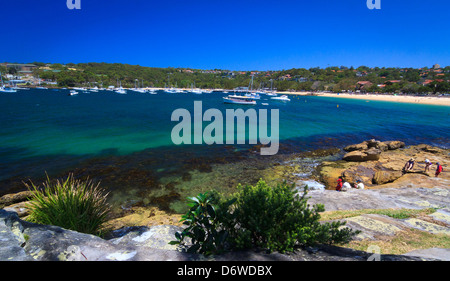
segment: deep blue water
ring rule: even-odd
[[[89,165],[91,159],[114,157],[116,161],[127,161],[132,156],[140,160],[132,161],[132,165],[149,158],[159,160],[151,168],[170,166],[183,161],[188,157],[210,157],[224,152],[228,146],[222,145],[208,145],[175,146],[171,140],[171,130],[178,122],[171,122],[171,113],[178,108],[186,108],[194,116],[194,101],[203,101],[203,111],[212,108],[220,109],[225,119],[225,109],[238,109],[239,106],[227,105],[222,102],[223,93],[201,94],[169,94],[160,92],[156,95],[145,94],[128,91],[128,95],[121,95],[111,92],[89,93],[81,93],[77,96],[68,96],[68,90],[36,90],[13,93],[0,93],[0,181],[7,181],[11,179],[21,180],[53,171],[59,172]],[[291,97],[291,102],[270,101],[263,96],[256,106],[242,108],[269,109],[279,109],[280,140],[282,144],[279,154],[325,147],[338,147],[372,138],[383,140],[402,140],[408,145],[423,143],[450,148],[450,107],[387,102],[306,96]],[[234,145],[232,149],[240,149],[240,145]]]

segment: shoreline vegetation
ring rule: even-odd
[[[378,100],[443,105],[449,106],[450,80],[450,66],[442,67],[437,64],[430,67],[414,68],[386,67],[374,67],[360,66],[356,68],[343,66],[333,66],[325,68],[316,67],[307,69],[303,68],[295,68],[286,70],[244,71],[215,69],[209,70],[174,67],[160,68],[114,63],[71,63],[65,64],[36,62],[29,64],[6,63],[0,63],[0,69],[5,83],[28,87],[44,86],[50,88],[70,88],[74,87],[95,88],[122,87],[126,89],[138,88],[162,90],[172,88],[188,90],[193,89],[207,89],[217,91],[249,90],[251,84],[253,90],[266,91],[275,91],[280,94],[327,96],[347,98],[359,98],[369,100]]]

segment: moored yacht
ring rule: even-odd
[[[0,86],[0,92],[9,93],[16,93],[17,91],[17,90],[10,88],[6,88],[2,86],[1,88]]]
[[[256,105],[256,102],[254,98],[252,97],[243,96],[233,95],[228,95],[227,97],[223,97],[224,103],[233,104],[252,105]]]
[[[6,88],[4,85],[3,80],[0,72],[1,85],[0,88],[0,92],[11,93],[13,93],[18,92],[14,89],[10,88]]]
[[[271,99],[275,100],[286,101],[290,101],[290,99],[286,96],[288,95],[281,95],[283,96],[272,97]]]

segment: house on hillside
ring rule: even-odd
[[[33,70],[37,69],[39,67],[33,64],[25,64],[9,63],[5,62],[5,63],[0,64],[1,65],[5,67],[5,68],[9,70],[9,69],[14,68],[17,72],[16,76],[32,76],[33,74]]]
[[[283,80],[283,81],[287,80],[291,80],[291,78],[292,78],[290,74],[286,74],[286,75],[280,77],[279,80]]]
[[[372,84],[373,86],[373,83],[369,81],[358,81],[356,85],[356,90],[363,91],[367,90]]]

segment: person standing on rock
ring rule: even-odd
[[[415,159],[413,158],[411,158],[405,165],[403,169],[405,172],[408,171],[412,170],[414,166],[415,162]]]
[[[432,164],[429,159],[426,159],[425,162],[425,173],[429,171],[431,166],[432,166]]]
[[[441,166],[440,163],[436,163],[437,167],[435,174],[435,177],[439,177],[438,176],[443,170],[442,164]]]

